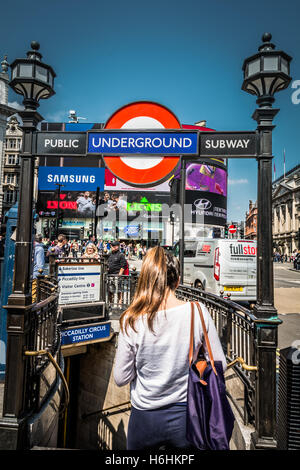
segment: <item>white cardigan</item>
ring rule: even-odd
[[[191,304],[187,303],[165,310],[158,311],[153,324],[155,335],[148,328],[146,315],[141,316],[136,322],[135,326],[137,333],[128,326],[128,333],[120,331],[114,369],[114,378],[117,385],[122,386],[130,383],[132,407],[142,410],[156,409],[167,405],[187,401],[187,387],[189,366],[188,361],[190,334]],[[213,356],[215,361],[222,361],[224,371],[226,367],[226,361],[214,323],[205,306],[201,304]],[[195,305],[194,320],[194,349],[195,355],[203,341],[203,336],[199,313]]]

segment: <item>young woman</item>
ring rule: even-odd
[[[120,330],[114,372],[114,378],[117,385],[122,386],[130,383],[132,405],[127,437],[127,450],[135,450],[166,447],[186,448],[191,446],[186,439],[186,409],[188,374],[189,368],[188,359],[190,336],[191,304],[177,299],[175,293],[180,277],[178,260],[170,253],[165,252],[162,247],[155,247],[148,250],[144,258],[133,302],[120,318]],[[222,361],[224,370],[226,369],[226,360],[213,322],[205,306],[201,305],[214,359]],[[200,318],[195,308],[194,329],[194,349],[197,353],[203,339]]]

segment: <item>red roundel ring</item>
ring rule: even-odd
[[[154,156],[148,156],[144,158],[140,156],[104,156],[105,164],[114,175],[122,181],[133,186],[141,187],[154,186],[168,179],[173,173],[180,160],[179,156],[166,156],[162,157]],[[121,108],[110,117],[105,126],[105,129],[159,129],[177,129],[181,128],[180,122],[172,112],[163,106],[159,104],[151,102],[135,102]]]

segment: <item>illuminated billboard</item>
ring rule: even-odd
[[[222,226],[226,225],[227,219],[227,170],[224,162],[210,159],[196,160],[186,164],[185,199],[185,203],[191,207],[191,218],[192,222],[197,223],[197,221],[202,220],[204,224],[218,226]],[[171,181],[171,193],[170,204],[179,203],[180,187],[180,167]]]

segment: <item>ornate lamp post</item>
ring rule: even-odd
[[[258,123],[257,130],[259,137],[258,168],[258,196],[257,257],[257,303],[254,309],[254,313],[257,318],[256,329],[258,375],[256,395],[256,433],[252,436],[254,448],[276,448],[275,432],[276,428],[276,357],[277,335],[278,326],[281,322],[277,316],[277,311],[274,305],[272,219],[272,141],[273,119],[279,110],[272,108],[275,93],[288,87],[291,80],[289,73],[291,57],[284,52],[275,50],[275,46],[270,42],[272,37],[270,33],[265,33],[262,38],[263,42],[258,53],[246,59],[243,64],[244,78],[242,89],[247,92],[257,96],[258,109],[256,109],[252,117]]]
[[[15,60],[11,65],[11,80],[10,85],[14,91],[24,97],[23,102],[25,109],[18,112],[23,121],[23,147],[21,155],[21,172],[20,193],[18,207],[18,219],[15,248],[15,256],[13,290],[8,299],[7,332],[7,356],[3,411],[3,419],[1,425],[7,428],[8,439],[14,448],[22,448],[21,443],[24,433],[20,432],[23,428],[24,418],[26,422],[26,399],[24,391],[26,390],[26,363],[23,356],[27,343],[32,300],[31,291],[32,256],[33,210],[34,160],[32,153],[35,133],[37,129],[37,124],[44,119],[37,111],[40,99],[47,99],[55,93],[53,88],[55,73],[52,68],[41,61],[42,55],[38,52],[40,45],[35,41],[30,44],[32,49],[27,54],[27,58]]]
[[[18,221],[15,252],[15,274],[13,292],[9,299],[9,305],[27,305],[31,303],[30,284],[31,267],[32,263],[31,255],[32,247],[32,208],[34,173],[34,159],[32,155],[33,134],[36,130],[37,124],[44,119],[36,110],[38,108],[40,99],[46,99],[50,97],[55,93],[53,88],[55,73],[52,68],[41,61],[42,55],[38,52],[40,45],[34,41],[31,44],[32,50],[27,53],[27,58],[21,59],[16,59],[11,65],[11,80],[10,85],[15,92],[22,95],[24,98],[23,102],[25,109],[18,113],[23,120],[23,124],[22,128],[24,132],[22,153],[20,194],[18,214]]]

